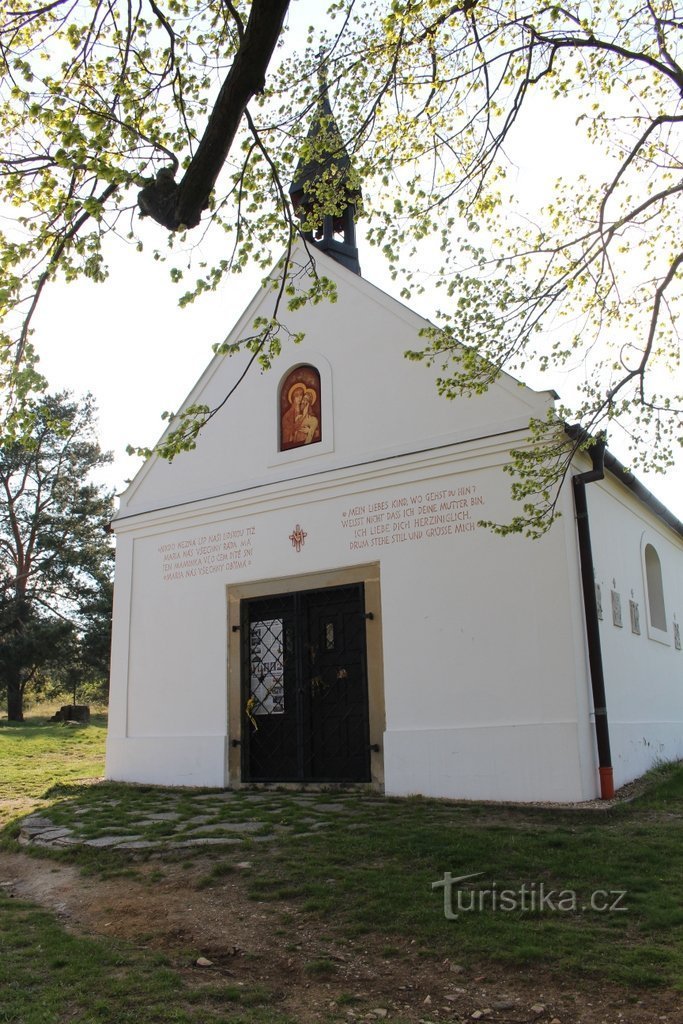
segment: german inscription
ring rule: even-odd
[[[253,562],[253,542],[255,534],[255,527],[244,527],[210,533],[197,537],[173,541],[159,545],[158,552],[162,560],[162,574],[164,582],[170,582],[248,568]]]
[[[435,538],[454,537],[460,534],[469,534],[477,530],[485,500],[475,484],[465,484],[450,488],[440,488],[390,497],[350,507],[342,512],[341,525],[348,535],[349,550],[357,550],[406,543],[413,543]]]

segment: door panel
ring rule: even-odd
[[[243,673],[243,777],[248,781],[369,781],[370,773],[367,678],[363,584],[248,600],[242,603]]]
[[[369,779],[368,711],[364,605],[361,585],[318,592],[311,592],[303,597],[307,631],[305,646],[308,658],[304,660],[305,684],[309,694],[308,708],[310,717],[306,734],[309,778],[321,781],[365,781]]]
[[[243,647],[243,725],[242,733],[248,758],[250,779],[254,781],[296,777],[298,770],[298,692],[293,604],[288,597],[244,602],[242,627]]]

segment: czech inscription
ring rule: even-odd
[[[206,534],[198,537],[168,542],[159,546],[158,551],[162,559],[162,574],[164,582],[170,582],[248,568],[252,565],[255,527],[243,527]]]
[[[441,488],[392,497],[350,507],[342,512],[341,525],[348,535],[349,550],[354,550],[421,541],[434,538],[451,537],[476,531],[485,501],[475,484],[464,484],[451,488]]]

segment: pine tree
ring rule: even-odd
[[[6,692],[9,721],[22,721],[25,690],[39,671],[60,669],[82,658],[81,642],[93,625],[90,610],[103,600],[109,600],[113,552],[107,529],[113,511],[112,495],[91,479],[91,473],[109,462],[112,456],[102,452],[95,436],[95,408],[90,395],[79,402],[66,392],[54,395],[42,395],[29,401],[23,416],[24,429],[0,449],[0,692]]]

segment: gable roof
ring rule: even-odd
[[[405,349],[419,346],[421,332],[432,325],[416,312],[322,253],[299,240],[288,258],[298,274],[313,262],[317,273],[333,280],[338,292],[338,303],[321,302],[293,312],[286,310],[279,315],[292,331],[303,329],[306,339],[298,346],[283,338],[283,353],[266,374],[254,365],[227,404],[200,434],[196,450],[180,455],[170,464],[154,455],[142,466],[121,498],[121,510],[115,519],[126,518],[125,508],[167,505],[247,488],[292,475],[292,465],[276,466],[265,452],[264,439],[258,435],[260,412],[272,406],[271,436],[275,427],[275,392],[282,375],[299,363],[327,364],[335,378],[334,420],[343,420],[346,406],[356,404],[352,442],[336,445],[335,452],[319,453],[302,475],[312,475],[354,464],[441,447],[482,436],[524,429],[531,416],[544,416],[555,395],[550,392],[537,392],[503,373],[486,395],[451,402],[438,396],[433,382],[437,372],[404,360]],[[215,355],[181,405],[181,410],[193,404],[216,405],[238,381],[248,362],[248,353],[233,356]],[[273,269],[226,337],[229,344],[252,336],[255,318],[272,316],[275,299],[274,283],[280,279],[281,264]],[[250,444],[255,455],[246,467],[242,448]],[[162,440],[173,430],[177,420],[166,427]],[[208,459],[213,472],[201,475]],[[232,460],[231,472],[226,471],[225,460]],[[351,390],[355,398],[341,402]],[[241,437],[248,421],[249,436]],[[145,490],[160,491],[155,498]]]

